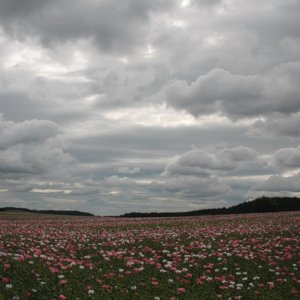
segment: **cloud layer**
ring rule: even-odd
[[[35,208],[64,208],[85,210],[102,214],[117,214],[130,211],[175,211],[231,205],[264,194],[299,195],[300,149],[300,84],[300,3],[295,0],[281,1],[195,0],[116,1],[100,0],[90,1],[76,0],[30,1],[0,0],[0,206],[19,205]]]

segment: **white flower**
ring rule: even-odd
[[[236,285],[236,289],[239,290],[243,287],[243,284],[241,283],[237,284]]]
[[[6,284],[6,286],[4,286],[8,289],[10,289],[14,286],[11,284]]]
[[[88,289],[88,294],[90,295],[94,294],[94,290],[90,289],[89,291]]]

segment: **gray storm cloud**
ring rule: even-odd
[[[300,136],[300,113],[293,113],[290,115],[286,115],[282,114],[278,115],[272,115],[268,116],[265,120],[260,120],[255,122],[253,126],[250,130],[250,134],[257,135],[263,137],[270,136],[287,136],[292,138],[296,138]]]
[[[192,176],[182,176],[168,180],[164,187],[166,189],[172,192],[177,194],[182,197],[191,197],[195,199],[200,198],[206,198],[218,196],[226,194],[230,189],[230,187],[221,181],[217,178],[213,177],[209,178],[199,178]]]
[[[131,0],[121,1],[89,1],[87,2],[79,0],[73,1],[71,6],[68,1],[63,0],[47,1],[29,1],[20,5],[18,1],[10,1],[2,0],[0,3],[0,14],[4,29],[18,38],[23,38],[29,35],[39,36],[42,43],[46,45],[52,45],[56,43],[63,43],[71,39],[93,39],[97,44],[100,49],[107,52],[112,51],[120,52],[129,51],[144,38],[147,31],[147,24],[153,12],[170,9],[173,6],[172,1],[166,0],[145,1]]]
[[[59,133],[59,129],[57,125],[53,122],[44,120],[28,120],[21,123],[16,123],[9,121],[4,121],[0,119],[0,136],[1,134],[0,148],[4,149],[17,144],[23,144],[38,143],[43,142],[49,138],[54,136]]]
[[[187,111],[196,116],[217,112],[225,115],[232,119],[243,118],[257,116],[263,116],[278,112],[288,114],[294,113],[300,111],[299,91],[298,78],[300,74],[300,65],[289,64],[277,68],[266,75],[245,75],[233,74],[227,71],[220,69],[214,69],[204,76],[199,76],[197,80],[190,85],[182,81],[176,81],[167,88],[166,94],[166,98],[169,104],[178,108],[186,109]]]
[[[40,120],[33,120],[16,123],[11,121],[0,120],[0,133],[1,137],[0,148],[0,172],[2,176],[5,174],[13,174],[18,177],[20,174],[25,173],[39,174],[47,172],[57,166],[61,166],[73,160],[70,155],[64,153],[59,142],[55,139],[60,130],[56,124],[50,121]]]
[[[274,154],[275,163],[281,167],[284,168],[299,168],[300,166],[300,146],[296,147],[298,148],[285,148],[277,150]]]
[[[267,180],[265,182],[259,183],[253,187],[253,189],[258,191],[273,192],[285,192],[294,193],[292,192],[298,193],[300,192],[299,183],[300,177],[300,173],[297,174],[293,176],[285,177],[278,175],[274,175],[272,176]]]
[[[181,156],[178,160],[173,163],[169,164],[166,168],[166,172],[172,174],[185,174],[189,175],[202,176],[213,174],[216,172],[226,172],[236,170],[240,165],[248,163],[254,163],[257,157],[258,157],[258,153],[252,149],[246,147],[238,146],[240,147],[232,148],[218,149],[213,153],[208,151],[204,151],[200,149],[193,150],[186,153]]]

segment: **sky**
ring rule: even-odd
[[[277,196],[300,196],[300,0],[98,0],[25,0],[0,0],[0,207],[12,206],[36,209],[66,209],[87,211],[99,215],[114,215],[135,211],[186,211],[205,208],[226,207],[264,195]]]

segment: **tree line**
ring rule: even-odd
[[[249,201],[233,206],[226,208],[225,207],[221,208],[206,209],[196,210],[184,212],[134,212],[126,213],[120,216],[121,217],[131,218],[148,217],[172,217],[195,216],[211,215],[236,214],[259,213],[271,212],[292,211],[300,211],[300,198],[294,197],[268,197],[265,196]]]
[[[3,211],[1,212],[15,211],[15,212],[19,211],[31,213],[47,214],[60,215],[80,216],[92,216],[94,215],[90,213],[73,210],[39,210],[23,208],[9,207],[3,207],[5,208],[0,208],[0,212]]]

